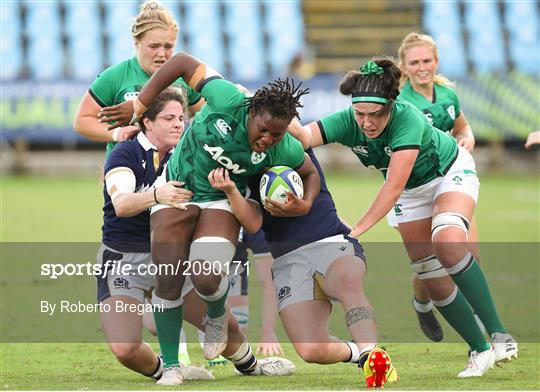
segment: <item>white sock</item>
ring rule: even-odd
[[[198,334],[199,342],[202,348],[204,349],[205,333],[204,331],[198,330]]]
[[[342,341],[347,344],[351,352],[351,356],[349,360],[343,362],[349,362],[356,363],[359,361],[360,355],[360,351],[357,345],[354,341],[350,341],[344,340]]]
[[[427,303],[422,303],[418,302],[416,298],[413,297],[413,305],[416,310],[421,313],[427,313],[433,309],[433,303],[429,299]]]
[[[180,354],[188,354],[187,345],[186,335],[183,327],[180,332],[179,355]]]

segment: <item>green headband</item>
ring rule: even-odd
[[[378,65],[373,61],[369,61],[361,67],[360,71],[364,76],[371,75],[381,75],[384,73],[384,69]]]
[[[352,103],[365,102],[375,103],[379,103],[384,105],[388,102],[387,98],[371,96],[358,96],[354,97],[353,95],[352,99]]]

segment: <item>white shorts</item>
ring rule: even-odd
[[[403,191],[398,201],[389,214],[393,213],[396,224],[419,220],[432,217],[434,202],[439,195],[449,192],[459,192],[469,195],[476,203],[478,199],[479,189],[480,183],[477,175],[474,161],[471,155],[463,148],[459,146],[459,152],[456,160],[444,177],[439,177],[426,184],[413,189],[407,189]]]
[[[282,311],[285,307],[298,302],[320,299],[330,302],[331,300],[322,289],[325,275],[331,263],[340,257],[357,255],[361,261],[365,260],[362,247],[356,239],[346,238],[342,235],[337,235],[306,245],[275,259],[272,266],[272,274],[278,302],[278,311]]]
[[[155,275],[148,273],[146,266],[152,264],[151,253],[129,253],[119,252],[103,244],[101,244],[97,254],[97,263],[102,266],[102,270],[99,276],[97,276],[97,286],[98,290],[97,297],[98,302],[102,302],[109,297],[121,295],[131,297],[143,303],[146,295],[155,285]],[[189,276],[186,276],[181,296],[182,298],[190,292],[194,287]],[[104,271],[106,265],[108,269]],[[117,273],[121,270],[122,274]]]
[[[195,202],[189,202],[185,205],[195,205],[202,209],[218,209],[228,211],[232,213],[232,210],[230,205],[228,199],[223,199],[219,200],[199,203]],[[167,165],[164,166],[163,172],[156,180],[154,183],[154,187],[158,187],[162,186],[167,183]],[[158,204],[151,208],[150,214],[154,213],[162,209],[169,208],[175,208],[168,205],[162,204]]]

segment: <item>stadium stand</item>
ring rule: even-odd
[[[108,0],[103,2],[105,19],[105,23],[104,30],[107,35],[107,64],[115,64],[124,60],[134,55],[134,46],[133,39],[131,35],[131,30],[134,19],[138,12],[138,2],[135,0],[122,0],[121,2],[113,0]]]
[[[505,8],[504,19],[509,38],[508,42],[509,48],[510,61],[514,67],[528,73],[538,73],[540,61],[540,28],[538,2],[530,1],[516,1],[506,0],[504,3]]]
[[[295,0],[284,2],[277,2],[269,0],[264,0],[264,26],[268,44],[267,57],[269,61],[270,68],[272,75],[284,75],[293,58],[304,49],[304,24],[301,5],[301,1]]]
[[[184,1],[161,0],[173,12],[180,25],[180,38],[175,49],[190,52],[236,82],[245,82],[250,89],[287,72],[292,59],[307,52],[314,57],[313,65],[318,74],[309,82],[313,92],[306,99],[306,114],[301,120],[308,121],[338,108],[343,101],[335,87],[342,72],[358,67],[366,58],[383,54],[394,55],[402,38],[411,31],[424,31],[434,36],[440,48],[440,70],[457,83],[460,100],[479,139],[504,139],[522,137],[533,129],[538,129],[540,34],[539,2],[506,0],[480,1],[449,0],[305,1],[298,0],[284,1],[261,0],[245,1],[214,0]],[[35,134],[51,138],[74,137],[71,122],[81,96],[98,73],[107,66],[130,57],[134,53],[131,26],[141,0],[47,0],[1,1],[1,76],[3,91],[0,103],[5,110],[1,125],[12,140],[22,135],[36,141]]]
[[[225,5],[225,30],[227,35],[228,49],[229,47],[227,58],[229,59],[231,68],[231,77],[235,80],[249,81],[261,79],[265,74],[265,67],[263,49],[263,36],[260,28],[261,22],[261,17],[257,2],[227,2]],[[246,61],[246,54],[249,54],[249,61]]]
[[[21,36],[21,31],[20,8],[18,3],[14,2],[10,2],[6,4],[2,3],[2,11],[0,15],[1,34],[2,38],[0,44],[1,70],[0,80],[8,80],[17,78],[20,74],[23,62],[23,56]]]
[[[434,38],[439,47],[440,71],[446,75],[453,78],[459,78],[464,76],[467,72],[466,52],[464,46],[464,39],[461,27],[461,24],[458,1],[453,0],[441,2],[425,1],[423,7],[423,18],[425,31]],[[444,29],[439,28],[444,25]]]
[[[45,2],[25,1],[24,4],[26,11],[26,22],[24,30],[25,35],[28,41],[28,64],[31,77],[37,80],[57,80],[65,75],[65,61],[62,36],[62,22],[60,16],[60,3],[56,1]],[[44,26],[48,27],[44,32]]]
[[[65,28],[67,36],[68,48],[68,74],[73,78],[77,80],[90,80],[96,77],[100,71],[104,68],[104,53],[103,49],[99,10],[97,2],[90,3],[72,2],[65,2]],[[84,25],[84,29],[80,27]]]
[[[498,6],[496,2],[465,2],[464,4],[466,9],[464,21],[468,33],[469,41],[469,51],[474,69],[478,72],[500,72],[506,69],[503,33],[500,14],[498,11]]]
[[[225,67],[224,63],[225,57],[223,33],[222,28],[223,24],[220,11],[220,3],[216,1],[206,1],[202,2],[184,2],[184,20],[185,24],[181,27],[182,33],[187,35],[188,41],[186,51],[192,55],[200,59],[220,72],[224,72]]]

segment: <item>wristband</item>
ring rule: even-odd
[[[159,204],[157,197],[157,188],[154,188],[153,194],[155,203],[158,204]]]
[[[119,134],[123,127],[119,127],[114,129],[112,135],[112,139],[114,142],[118,142],[119,140]]]

